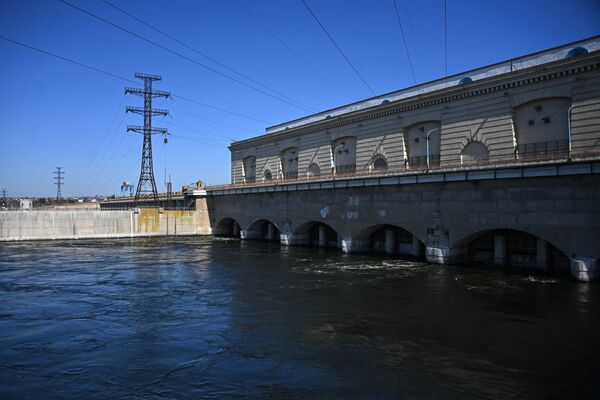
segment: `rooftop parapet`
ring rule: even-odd
[[[290,121],[275,125],[266,128],[266,135],[276,134],[291,129],[337,117],[354,112],[437,91],[443,89],[458,86],[465,86],[483,79],[506,74],[533,67],[580,56],[600,50],[600,35],[575,42],[493,64],[443,78],[363,100]]]

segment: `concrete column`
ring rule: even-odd
[[[464,262],[468,260],[467,253],[466,249],[462,248],[450,248],[446,246],[427,246],[425,250],[426,260],[429,262],[439,264],[446,264],[459,263]]]
[[[267,235],[266,240],[270,241],[274,240],[274,228],[273,224],[269,223],[266,224],[268,224],[267,229]]]
[[[506,236],[502,235],[494,235],[494,259],[493,264],[500,267],[505,266],[507,261],[507,255]]]
[[[288,246],[292,245],[292,234],[280,233],[280,244],[284,246]]]
[[[327,247],[328,243],[327,242],[326,227],[323,225],[319,225],[318,228],[318,237],[319,247]]]
[[[370,241],[366,240],[354,240],[350,237],[343,237],[338,241],[340,249],[345,253],[353,253],[367,251],[369,250]]]
[[[239,226],[234,220],[233,225],[233,236],[238,236],[240,234],[239,230]]]
[[[587,282],[600,280],[600,271],[598,267],[598,262],[595,258],[587,257],[573,257],[571,260],[571,274],[574,278],[578,280]]]
[[[412,249],[411,254],[416,257],[420,257],[422,256],[421,251],[421,243],[419,239],[414,235],[412,235]]]
[[[550,249],[547,242],[541,238],[537,238],[536,255],[536,268],[539,270],[546,270],[548,267],[548,263],[550,256],[549,251]]]
[[[385,232],[385,253],[388,254],[393,254],[395,251],[395,239],[394,230],[390,228],[387,228]]]

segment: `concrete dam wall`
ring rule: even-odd
[[[142,236],[160,236],[209,234],[208,228],[199,227],[197,215],[194,210],[163,210],[155,208],[129,210],[83,211],[74,210],[28,211],[0,211],[0,241],[103,238],[135,237]]]

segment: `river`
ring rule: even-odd
[[[0,243],[0,399],[233,399],[244,398],[313,399],[557,398],[600,397],[600,286],[547,276],[538,276],[483,268],[444,266],[381,256],[343,254],[337,251],[202,237],[8,243]]]

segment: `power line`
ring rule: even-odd
[[[416,84],[416,79],[412,62],[410,54],[408,48],[404,31],[401,20],[399,11],[397,5],[396,0],[392,0],[394,4],[395,11],[397,19],[401,32],[404,45],[408,59],[414,83]]]
[[[92,160],[89,163],[84,170],[80,171],[81,172],[75,180],[74,188],[79,186],[83,177],[87,177],[90,170],[95,163],[98,155],[101,149],[103,149],[112,127],[124,101],[125,97],[124,94],[113,115],[109,124],[104,133],[100,146],[98,146],[93,154]],[[121,124],[122,118],[119,124]]]
[[[6,37],[1,35],[0,38],[4,40],[35,51],[66,61],[87,69],[106,75],[132,83],[137,84],[139,83],[129,79],[106,71],[96,68],[56,54],[40,49]]]
[[[194,128],[189,127],[185,126],[185,123],[172,116],[170,116],[172,120],[177,122],[183,126],[189,129],[191,129],[195,131],[204,135],[213,136],[222,139],[233,141],[235,141],[236,140],[232,138],[227,136],[213,133],[199,131]]]
[[[550,37],[558,30],[562,27],[563,24],[569,20],[576,14],[583,10],[583,6],[587,4],[591,0],[584,0],[578,3],[576,7],[572,7],[572,12],[567,15],[557,24],[555,26],[552,30],[548,32],[548,34],[544,36],[545,37],[534,44],[533,48],[535,50],[537,50],[537,47],[544,42]]]
[[[180,95],[172,94],[172,97],[177,98],[212,109],[226,113],[236,116],[241,117],[259,122],[268,124],[271,122],[259,119],[254,117],[239,113],[227,110],[216,106],[210,105],[206,103]]]
[[[303,104],[259,82],[215,59],[180,40],[161,30],[112,3],[106,0],[101,0],[106,4],[144,25],[175,42],[205,58],[235,74],[249,81],[286,99],[296,103],[313,111],[310,107]]]
[[[58,0],[58,1],[75,9],[98,20],[116,28],[150,44],[192,63],[202,68],[210,71],[218,75],[242,85],[269,97],[273,98],[290,105],[307,111],[312,112],[312,109],[297,102],[291,102],[263,90],[217,70],[198,61],[188,57],[178,52],[123,27],[95,14],[68,2],[64,0]]]
[[[241,132],[242,132],[247,128],[244,128],[237,126],[206,118],[198,116],[194,114],[184,111],[179,108],[175,108],[177,112],[190,116],[199,120],[216,124],[220,125],[237,130]]]
[[[117,175],[122,177],[126,175],[122,173],[124,169],[133,169],[137,162],[136,158],[130,156],[134,148],[138,143],[134,140],[121,156],[116,161],[112,163],[95,179],[84,189],[90,190],[104,186],[107,183],[114,178],[115,172],[119,171]],[[111,160],[116,153],[116,149],[111,156]],[[121,136],[125,137],[128,135],[123,135]]]
[[[29,49],[73,64],[117,79],[137,85],[140,83],[132,80],[95,67],[90,66],[66,57],[61,56],[51,52],[38,48],[29,45],[0,35],[0,39],[4,40]],[[270,123],[269,121],[258,119],[254,117],[240,113],[235,112],[215,106],[193,99],[183,96],[171,93],[172,97],[178,98],[204,107],[209,108],[225,113],[252,120],[263,123]]]
[[[115,147],[111,147],[111,141],[112,143],[116,133],[119,132],[123,124],[123,121],[125,117],[125,113],[123,117],[119,123],[115,128],[111,137],[107,144],[106,148],[103,149],[102,156],[98,159],[99,161],[98,165],[91,170],[89,176],[88,181],[92,182],[100,179],[104,175],[108,168],[112,165],[112,161],[114,157],[117,153],[120,147],[124,140],[128,135],[123,134],[119,135],[120,139]]]
[[[208,142],[202,141],[201,139],[197,138],[179,135],[171,134],[172,137],[186,140],[202,144],[216,147],[220,148],[224,148],[223,147],[222,145],[218,145]]]
[[[445,61],[445,77],[449,76],[448,75],[448,62],[447,41],[447,0],[444,0],[444,41]]]
[[[307,10],[312,16],[339,52],[344,58],[359,78],[363,83],[370,91],[374,96],[375,93],[365,80],[339,46],[332,37],[324,26],[319,20],[315,14],[308,5],[305,0],[300,0],[303,4]]]
[[[348,96],[345,92],[334,84],[329,80],[295,51],[284,41],[270,29],[257,17],[246,7],[237,0],[234,0],[235,3],[270,35],[306,66],[316,74],[324,81],[343,95]]]

